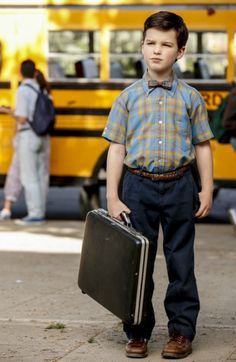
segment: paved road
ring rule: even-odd
[[[84,223],[74,220],[55,221],[51,220],[42,227],[18,227],[12,221],[0,223],[0,362],[44,362],[48,361],[77,362],[125,362],[124,351],[125,340],[120,321],[113,315],[87,296],[82,294],[77,286],[77,279],[80,253],[84,227]],[[236,360],[236,312],[235,308],[236,292],[236,237],[230,224],[198,224],[196,242],[196,271],[201,299],[201,312],[199,318],[197,335],[193,345],[194,353],[186,358],[186,362],[223,362]],[[167,338],[166,325],[166,318],[163,307],[163,300],[167,281],[165,264],[160,240],[159,252],[157,258],[154,278],[157,286],[154,297],[154,305],[157,312],[157,322],[150,345],[150,353],[146,362],[161,362],[160,352]]]

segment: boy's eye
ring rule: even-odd
[[[150,41],[149,41],[148,40],[147,45],[153,45],[155,43]]]

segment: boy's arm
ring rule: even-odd
[[[199,209],[195,216],[199,218],[206,217],[209,212],[212,206],[213,181],[213,166],[211,146],[209,141],[206,141],[195,145],[195,149],[197,164],[200,176],[202,188],[201,192],[199,193],[200,205]]]
[[[121,212],[126,211],[124,212],[130,213],[130,211],[126,205],[120,200],[118,195],[119,185],[121,178],[123,170],[125,154],[125,146],[121,144],[115,143],[111,143],[109,148],[107,160],[107,204],[108,212],[110,216],[119,219],[117,220],[122,220],[121,215],[120,217]]]

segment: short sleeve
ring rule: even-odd
[[[214,138],[212,131],[211,131],[208,119],[208,113],[202,96],[197,92],[194,96],[192,100],[192,109],[190,119],[191,117],[192,131],[192,142],[193,144],[197,144],[211,139]]]
[[[126,142],[126,134],[128,115],[128,111],[125,104],[124,100],[123,100],[120,95],[114,102],[109,115],[108,119],[107,124],[103,132],[102,136],[109,141],[114,142],[121,144],[125,144]]]
[[[15,116],[28,118],[29,111],[28,106],[27,95],[27,91],[24,86],[17,88],[16,99],[16,105],[14,114]]]

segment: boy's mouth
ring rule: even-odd
[[[160,62],[163,60],[159,58],[151,58],[151,61],[154,62]]]

